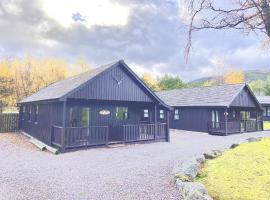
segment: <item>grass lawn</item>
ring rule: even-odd
[[[234,149],[231,149],[226,152],[220,157],[216,159],[207,161],[198,178],[197,181],[202,182],[207,188],[210,195],[216,200],[270,200],[270,139],[263,139],[262,141],[242,144]]]
[[[266,121],[262,122],[264,123],[263,127],[264,125],[264,130],[270,130],[270,122],[268,121]]]

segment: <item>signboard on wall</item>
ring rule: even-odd
[[[100,109],[99,114],[105,116],[110,114],[110,111],[105,109],[101,110]]]

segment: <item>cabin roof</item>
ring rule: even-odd
[[[84,83],[90,80],[95,77],[102,72],[119,62],[115,62],[110,64],[104,65],[93,70],[88,71],[68,78],[60,81],[58,81],[42,89],[19,102],[22,103],[47,100],[57,99],[62,97],[68,93],[72,91]]]
[[[96,77],[107,70],[114,67],[119,65],[120,64],[128,71],[130,72],[132,76],[136,79],[141,86],[143,86],[147,93],[158,102],[162,105],[168,108],[171,108],[166,104],[151,90],[143,83],[140,79],[128,66],[123,60],[119,60],[119,61],[104,65],[93,70],[88,71],[72,77],[56,82],[42,89],[28,97],[19,102],[19,104],[22,103],[26,103],[42,101],[55,100],[63,98],[67,96],[71,93],[78,88],[82,86],[87,82]]]
[[[177,89],[166,91],[157,92],[157,95],[167,104],[171,106],[189,106],[208,107],[206,106],[213,107],[228,107],[234,99],[245,86],[248,86],[245,84],[226,84],[228,85],[223,85],[204,87],[200,87],[181,89]]]
[[[257,96],[257,98],[260,104],[270,104],[270,96]]]

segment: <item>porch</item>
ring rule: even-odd
[[[226,135],[240,133],[249,132],[262,131],[263,129],[263,121],[249,120],[241,120],[241,121],[217,122],[209,122],[209,133],[213,135]]]
[[[211,115],[211,121],[208,122],[208,129],[210,134],[215,135],[227,135],[231,134],[247,132],[262,131],[263,127],[262,110],[256,108],[244,107],[229,107],[231,108],[227,108],[218,110],[212,110]]]
[[[139,124],[133,124],[110,127],[112,126],[100,126],[78,127],[69,127],[53,126],[51,133],[51,141],[52,145],[58,147],[63,151],[70,150],[74,148],[79,148],[97,146],[107,146],[111,144],[130,143],[139,142],[164,141],[168,138],[169,131],[167,123],[159,123],[155,124],[151,123],[148,124],[143,123]]]

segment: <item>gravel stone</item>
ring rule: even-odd
[[[198,133],[192,132],[171,130],[171,143],[161,142],[147,144],[129,145],[117,148],[97,148],[56,155],[46,152],[40,151],[19,135],[11,134],[0,134],[0,200],[41,200],[45,199],[56,200],[97,200],[102,199],[107,200],[135,200],[139,199],[162,200],[168,199],[172,200],[179,199],[183,199],[176,187],[171,172],[175,162],[201,156],[204,152],[208,152],[212,149],[220,149],[229,148],[233,143],[244,141],[249,137],[270,136],[270,132],[266,131],[262,132],[242,134],[223,137],[213,136],[203,133]],[[17,138],[11,141],[10,137]]]

